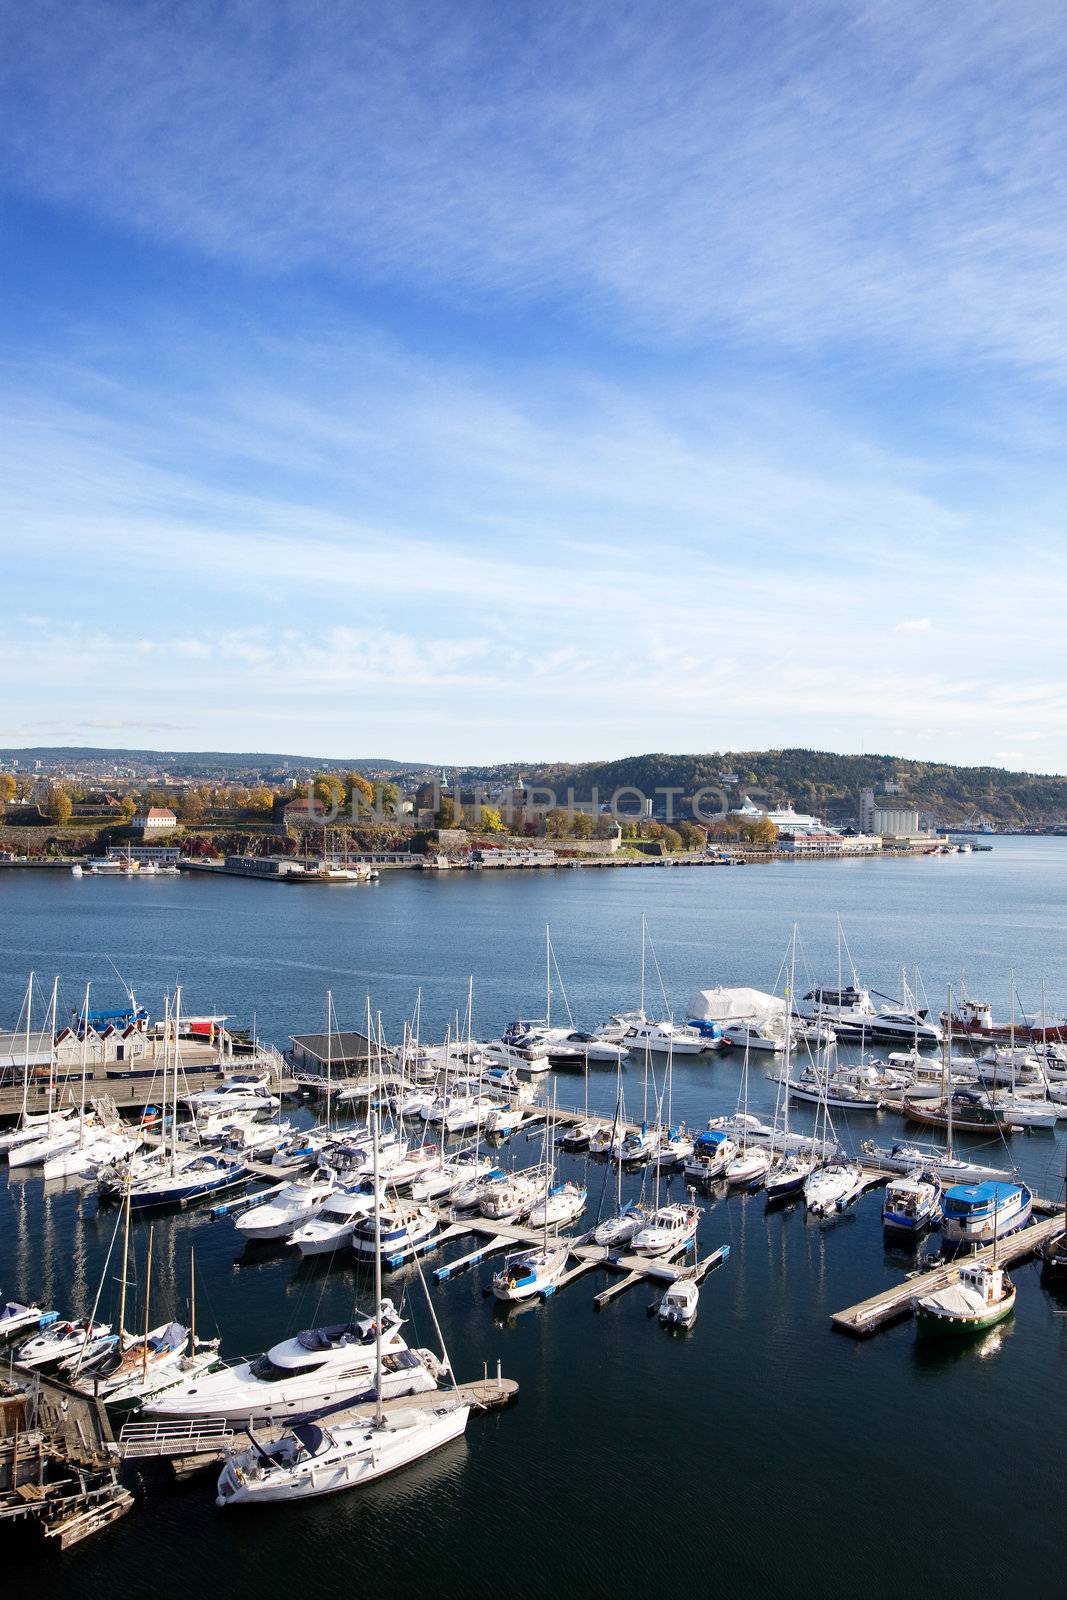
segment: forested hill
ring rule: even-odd
[[[527,781],[547,784],[562,792],[572,786],[576,798],[587,798],[594,786],[603,799],[622,786],[632,786],[651,796],[657,788],[677,787],[689,795],[704,786],[721,785],[724,776],[737,776],[741,788],[763,788],[779,800],[788,799],[800,810],[811,810],[838,822],[856,816],[860,789],[888,782],[900,785],[907,799],[934,813],[942,824],[961,823],[976,813],[1005,826],[1067,825],[1067,777],[1015,772],[992,767],[964,767],[884,755],[841,755],[807,748],[689,755],[650,754],[604,763],[531,765],[521,769]]]

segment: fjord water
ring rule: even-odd
[[[596,1273],[509,1321],[482,1298],[485,1265],[433,1290],[456,1370],[468,1377],[497,1362],[522,1385],[515,1409],[471,1420],[465,1441],[368,1490],[260,1515],[217,1512],[208,1475],[175,1490],[149,1486],[148,1504],[47,1572],[53,1592],[99,1600],[150,1588],[157,1600],[219,1590],[238,1597],[268,1593],[635,1596],[664,1591],[894,1596],[917,1588],[946,1597],[1003,1589],[1034,1596],[1061,1594],[1067,1316],[1032,1264],[1013,1269],[1020,1290],[1014,1319],[976,1342],[922,1349],[908,1321],[859,1344],[830,1332],[829,1314],[900,1278],[910,1259],[884,1248],[877,1192],[832,1225],[812,1226],[796,1206],[768,1215],[761,1195],[705,1200],[701,1251],[729,1242],[731,1259],[704,1282],[698,1324],[688,1338],[665,1335],[645,1313],[652,1292],[640,1287],[595,1315]],[[429,875],[399,874],[372,887],[299,887],[193,875],[176,880],[74,879],[66,872],[0,871],[0,1023],[13,1025],[30,966],[73,1008],[88,977],[99,1005],[122,999],[111,961],[154,1013],[178,980],[186,1009],[222,1011],[280,1045],[290,1032],[321,1029],[329,987],[342,1025],[358,1025],[368,992],[392,1038],[422,987],[423,1037],[441,1033],[474,975],[475,1031],[489,1036],[514,1016],[544,1013],[544,927],[548,922],[576,1024],[588,1026],[637,1003],[641,914],[645,915],[675,1015],[696,986],[776,983],[794,920],[806,958],[797,981],[836,979],[838,914],[864,981],[893,996],[901,964],[919,968],[935,1013],[958,975],[1006,1016],[1013,968],[1026,1009],[1036,1011],[1044,978],[1052,1012],[1067,1011],[1067,840],[996,840],[993,853],[943,859],[781,864],[764,868]],[[296,1267],[284,1252],[243,1255],[231,1224],[198,1211],[156,1220],[155,1285],[159,1315],[186,1310],[190,1247],[196,1245],[199,1331],[219,1331],[227,1356],[252,1353],[314,1321],[343,1319],[367,1290],[349,1265]],[[114,1226],[86,1189],[14,1173],[0,1192],[0,1284],[7,1295],[36,1294],[65,1311],[88,1308]],[[676,1063],[673,1112],[696,1127],[737,1102],[738,1055]],[[1062,1193],[1063,1136],[1015,1137],[1011,1157],[1043,1194]],[[412,1343],[434,1342],[414,1266],[386,1276],[388,1294],[411,1292]],[[840,1123],[845,1141],[897,1135],[899,1120],[882,1115]],[[595,1210],[607,1169],[567,1157],[563,1169],[585,1174]],[[592,1103],[611,1110],[615,1075],[602,1067],[591,1074]],[[560,1103],[581,1102],[581,1075],[556,1074]],[[773,1103],[761,1062],[752,1069],[752,1107]],[[628,1107],[641,1111],[640,1062],[625,1073]],[[648,962],[649,1010],[657,1010],[658,977]],[[535,1159],[539,1141],[519,1141],[518,1160]]]

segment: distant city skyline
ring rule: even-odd
[[[1067,771],[1063,462],[1067,360],[1067,137],[1061,107],[1067,40],[1058,11],[1030,0],[959,7],[755,0],[679,4],[658,15],[639,3],[308,5],[41,0],[0,20],[5,359],[0,371],[0,554],[7,607],[0,651],[0,746],[93,745],[228,750],[389,750],[430,764],[605,760],[643,752],[809,747],[1044,772]]]

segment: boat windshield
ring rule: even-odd
[[[268,1354],[264,1354],[250,1365],[251,1376],[262,1382],[278,1382],[299,1377],[317,1370],[324,1364],[320,1361],[312,1361],[296,1366],[279,1366],[273,1362]]]

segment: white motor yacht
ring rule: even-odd
[[[662,1326],[691,1328],[696,1320],[699,1304],[699,1288],[693,1278],[680,1278],[668,1286],[659,1304],[658,1317]]]
[[[439,1221],[437,1214],[428,1207],[405,1201],[391,1201],[381,1206],[377,1225],[373,1215],[358,1220],[353,1231],[352,1248],[357,1257],[373,1257],[377,1248],[385,1262],[395,1265],[415,1254],[421,1246],[437,1232]]]
[[[46,1329],[36,1334],[18,1348],[15,1358],[24,1367],[45,1367],[59,1362],[84,1350],[96,1340],[106,1338],[111,1332],[111,1324],[91,1322],[88,1318],[77,1321],[57,1320]]]
[[[288,1243],[297,1249],[302,1257],[332,1253],[350,1247],[357,1223],[374,1213],[375,1187],[372,1179],[366,1178],[338,1189],[322,1204],[316,1215],[289,1234]]]
[[[364,1397],[373,1388],[375,1363],[375,1325],[372,1317],[359,1317],[350,1322],[310,1329],[274,1345],[257,1359],[222,1368],[174,1388],[143,1408],[146,1417],[180,1420],[210,1418],[241,1426],[297,1417],[323,1406]],[[388,1299],[382,1305],[383,1390],[386,1397],[432,1391],[436,1386],[439,1367],[429,1353],[410,1350],[400,1332],[403,1322]]]
[[[682,1026],[669,1021],[652,1022],[646,1021],[634,1024],[625,1036],[625,1043],[632,1054],[645,1050],[660,1054],[685,1055],[699,1055],[711,1050],[714,1043],[693,1028]]]
[[[252,1207],[236,1218],[237,1230],[246,1241],[263,1242],[288,1238],[300,1225],[316,1215],[338,1187],[337,1177],[329,1167],[318,1167],[308,1174],[287,1184],[269,1199]]]

